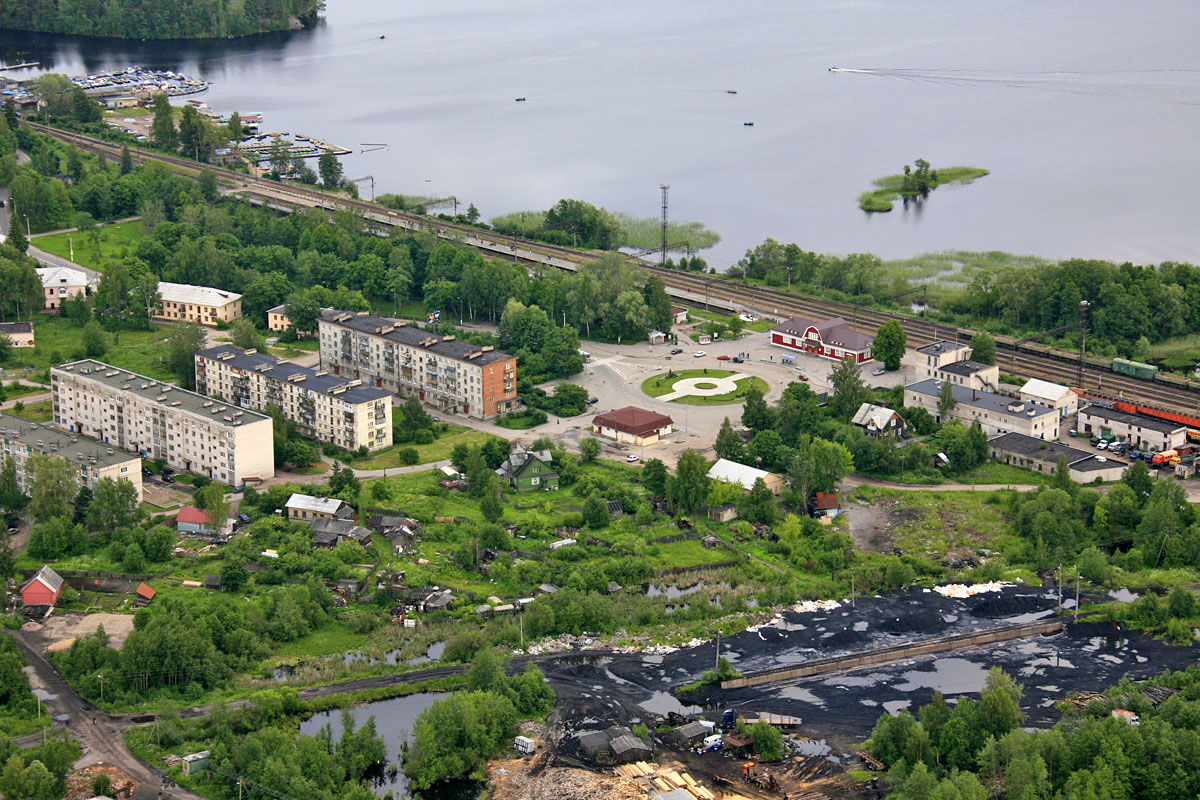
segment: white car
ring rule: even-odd
[[[758,319],[755,315],[747,313],[743,313],[739,315],[740,319],[745,322],[754,322],[758,320]]]
[[[885,373],[885,369],[879,368],[872,371],[872,376],[880,376]]]
[[[633,463],[639,460],[639,456],[636,454],[631,454],[626,457],[627,462]]]
[[[1097,445],[1097,449],[1101,450],[1105,450],[1108,448],[1109,444],[1107,441],[1103,440]]]
[[[706,353],[705,351],[698,351],[693,354],[695,358],[705,357]]]

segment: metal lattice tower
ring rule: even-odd
[[[668,194],[670,186],[665,183],[660,186],[662,193],[662,208],[660,265],[665,265],[667,259],[668,245]]]

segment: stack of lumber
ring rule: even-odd
[[[626,764],[621,765],[615,768],[616,774],[624,777],[633,778],[651,776],[656,773],[656,768],[644,761],[639,761],[634,763]]]
[[[694,800],[716,800],[716,795],[686,772],[681,773],[674,769],[661,769],[644,761],[617,766],[614,771],[617,775],[629,778],[641,778],[645,784],[650,797],[665,793],[682,789]]]

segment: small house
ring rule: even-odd
[[[140,606],[148,606],[152,601],[156,594],[156,590],[144,583],[145,582],[139,584],[135,591],[135,605]]]
[[[643,446],[655,444],[673,431],[673,419],[667,415],[633,406],[626,407],[597,415],[592,419],[592,432],[597,435],[616,440],[617,442]]]
[[[223,588],[221,579],[219,575],[210,575],[205,578],[204,582],[205,588],[217,590],[221,590]]]
[[[622,589],[621,585],[614,581],[610,580],[607,585],[605,589],[605,593],[610,595],[618,592]]]
[[[595,759],[606,756],[608,752],[608,737],[601,731],[580,732],[576,736],[580,750],[585,756]]]
[[[340,579],[337,583],[337,592],[351,598],[356,598],[365,589],[365,584],[364,580],[353,578]]]
[[[495,471],[501,481],[517,491],[548,490],[558,489],[559,477],[552,464],[552,457],[549,450],[528,450],[516,443],[502,466]]]
[[[836,494],[820,492],[817,492],[815,506],[816,512],[816,516],[823,517],[836,518],[840,513],[840,503]]]
[[[555,584],[543,583],[536,588],[535,595],[547,595],[555,593],[560,590]]]
[[[776,495],[780,493],[784,485],[783,478],[779,475],[722,458],[717,460],[707,473],[707,477],[713,480],[723,480],[740,484],[747,493],[752,489],[756,480],[762,478],[770,490]]]
[[[314,546],[325,546],[332,547],[343,541],[354,541],[365,547],[370,544],[371,531],[355,523],[353,519],[317,518],[310,523],[310,528],[313,532],[313,538]],[[331,544],[318,544],[318,533],[324,534],[322,541],[328,539],[328,535],[333,535],[337,539]]]
[[[711,549],[719,547],[721,544],[721,540],[714,536],[709,535],[702,538],[701,541],[703,547]]]
[[[722,523],[732,521],[738,517],[736,505],[732,503],[727,503],[722,505],[709,508],[707,514],[708,518],[713,521]],[[706,537],[706,539],[711,538],[715,537]]]
[[[663,344],[666,342],[666,334],[660,331],[651,331],[649,335],[648,340],[650,345]]]
[[[54,606],[61,597],[64,583],[62,578],[48,565],[44,565],[38,572],[20,587],[20,593],[22,601],[26,606]]]
[[[608,513],[610,517],[615,517],[622,516],[625,514],[623,504],[620,500],[609,500],[606,504]]]
[[[345,501],[335,498],[316,497],[302,494],[294,493],[289,498],[285,506],[290,520],[309,521],[320,518],[330,518],[347,519],[353,517],[353,509]]]
[[[689,747],[703,740],[705,736],[709,735],[710,729],[699,722],[691,722],[674,729],[670,732],[670,738],[682,747]]]
[[[184,775],[195,775],[200,773],[205,770],[208,766],[210,751],[205,750],[182,757],[182,770]]]
[[[852,423],[862,429],[866,435],[878,437],[882,436],[903,437],[905,430],[905,422],[895,410],[884,406],[863,402],[852,419]]]
[[[689,317],[687,308],[676,306],[672,306],[671,311],[673,324],[687,324]]]
[[[1118,719],[1122,720],[1133,726],[1140,725],[1140,719],[1138,715],[1131,711],[1118,708],[1111,712],[1112,717]]]
[[[448,610],[453,603],[454,598],[451,592],[443,590],[431,594],[425,598],[422,604],[422,610],[428,613],[439,611]]]
[[[315,548],[332,549],[341,541],[341,538],[336,532],[324,530],[313,530],[311,535],[312,539],[312,543]]]
[[[36,345],[33,322],[6,322],[0,324],[0,335],[7,335],[14,348],[32,348]]]
[[[207,512],[191,506],[187,506],[180,509],[175,519],[178,533],[211,534],[216,529],[209,522]]]
[[[651,748],[648,743],[630,733],[621,735],[614,738],[609,742],[609,746],[613,761],[617,763],[627,763],[646,759],[651,757]]]

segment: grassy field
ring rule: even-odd
[[[50,421],[53,417],[51,402],[50,400],[44,400],[33,403],[25,404],[19,411],[16,407],[10,408],[7,412],[33,422],[43,422]]]
[[[876,189],[863,193],[859,199],[860,208],[865,211],[874,212],[884,212],[891,211],[893,207],[892,202],[900,197],[905,175],[900,174],[883,177],[874,181]],[[947,167],[936,169],[937,180],[932,182],[931,190],[938,186],[953,183],[968,184],[979,178],[989,174],[989,170],[970,167]]]
[[[425,445],[411,444],[403,444],[395,445],[386,451],[368,458],[350,462],[353,469],[384,469],[405,466],[399,459],[399,450],[411,447],[416,449],[420,458],[420,465],[448,459],[453,448],[460,443],[470,445],[482,444],[488,435],[462,426],[452,426],[451,432],[430,444]]]
[[[894,521],[895,543],[902,553],[927,559],[938,564],[950,550],[963,547],[973,549],[986,548],[1000,552],[1019,544],[1019,537],[1010,530],[1006,512],[993,500],[1000,495],[992,491],[971,492],[967,491],[909,491],[860,486],[849,494],[849,498],[884,504]]]
[[[132,220],[124,222],[98,226],[94,232],[86,233],[75,232],[44,235],[33,237],[32,245],[43,250],[87,267],[102,271],[112,262],[118,262],[133,253],[144,234],[140,220]],[[74,259],[70,258],[72,243],[74,247]]]
[[[649,396],[657,397],[670,393],[678,380],[690,378],[721,378],[736,374],[733,370],[705,368],[676,371],[673,377],[668,377],[670,373],[665,373],[646,379],[642,385],[642,391]],[[737,389],[733,392],[710,396],[689,396],[678,398],[669,402],[696,405],[719,405],[740,402],[749,391],[756,389],[765,394],[769,387],[763,379],[753,376],[737,381]]]
[[[173,381],[177,378],[165,365],[167,351],[164,343],[170,326],[162,324],[152,324],[151,331],[120,331],[120,346],[113,345],[113,336],[109,334],[110,349],[99,360],[160,380]],[[35,319],[36,345],[33,349],[13,349],[10,368],[25,366],[43,368],[82,358],[82,330],[63,317],[46,316]]]
[[[44,393],[50,390],[48,386],[33,384],[13,383],[15,384],[5,384],[3,390],[3,399],[10,400],[33,394]]]
[[[728,326],[731,321],[735,318],[730,315],[725,315],[710,311],[705,311],[688,308],[689,318],[696,318],[724,324]],[[761,319],[752,322],[742,322],[742,331],[764,332],[771,329],[776,324],[769,320]]]
[[[1173,338],[1152,344],[1147,353],[1145,360],[1170,370],[1190,370],[1198,361],[1197,355],[1200,351],[1200,334],[1192,334],[1186,336]]]

